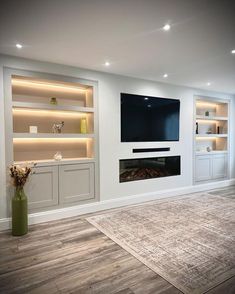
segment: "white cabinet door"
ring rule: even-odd
[[[211,179],[212,179],[212,161],[211,156],[201,155],[203,156],[196,156],[195,176],[197,178],[194,180],[199,181],[207,181]]]
[[[83,164],[65,165],[59,167],[59,197],[60,203],[71,203],[76,202],[83,201],[95,198],[95,191],[94,187],[95,185],[94,166],[93,162],[88,164]]]
[[[34,167],[34,173],[30,176],[29,180],[25,186],[25,192],[28,198],[28,203],[29,209],[33,209],[40,208],[57,205],[58,203],[58,166],[50,166],[48,167]]]
[[[212,159],[212,171],[213,179],[225,178],[227,175],[227,156],[223,154],[219,155],[214,155]]]

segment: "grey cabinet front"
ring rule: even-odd
[[[26,184],[25,189],[26,194],[28,197],[28,203],[29,209],[34,209],[46,207],[53,206],[58,204],[58,166],[50,166],[46,167],[35,167],[34,172],[30,177],[29,182]]]
[[[212,165],[213,166],[212,171],[213,175],[213,179],[217,179],[224,178],[227,176],[227,156],[223,155],[217,155],[213,156],[213,160]]]
[[[201,155],[203,156],[196,156],[196,178],[195,176],[196,181],[207,181],[211,179],[212,179],[212,165],[211,156]]]
[[[227,160],[227,154],[213,154],[209,155],[202,155],[196,156],[196,181],[207,181],[212,180],[223,179],[227,177],[227,171],[228,167]]]
[[[89,200],[95,198],[95,193],[94,189],[95,183],[94,168],[94,164],[90,163],[86,164],[82,164],[66,165],[59,167],[59,199],[60,203],[70,203]]]

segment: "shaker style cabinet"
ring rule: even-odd
[[[90,164],[70,165],[64,165],[59,167],[59,198],[61,203],[70,203],[92,199],[93,199],[95,194],[94,187],[95,183],[94,172],[94,164]]]
[[[212,178],[215,179],[225,178],[227,175],[227,156],[223,155],[216,155],[212,156]]]
[[[213,154],[211,155],[202,155],[196,156],[195,177],[196,182],[206,181],[219,179],[223,179],[227,177],[227,156],[226,154],[222,154],[218,155]]]
[[[53,206],[58,204],[58,166],[51,166],[49,167],[37,167],[33,168],[33,174],[30,176],[29,181],[26,185],[25,188],[26,195],[28,196],[28,203],[29,209],[34,209],[46,207]]]
[[[94,163],[85,163],[83,164],[74,164],[58,166],[35,167],[29,181],[26,185],[25,190],[28,200],[29,210],[33,210],[61,205],[65,203],[78,204],[85,201],[95,199],[95,176]]]
[[[211,157],[209,156],[197,156],[196,159],[196,181],[206,181],[211,179],[212,177],[212,164]]]

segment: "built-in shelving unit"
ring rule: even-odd
[[[194,142],[195,165],[194,182],[210,181],[212,180],[225,179],[228,175],[229,139],[230,141],[229,128],[229,112],[230,100],[196,96],[195,99]]]
[[[12,88],[12,105],[13,129],[14,161],[40,161],[53,159],[55,152],[60,152],[63,158],[76,158],[85,157],[90,158],[94,157],[92,148],[94,137],[94,113],[92,87],[76,83],[68,83],[51,80],[32,78],[21,76],[13,75],[11,80]],[[53,133],[53,125],[61,122],[65,122],[60,133]],[[82,119],[85,120],[85,132],[82,133],[81,124]],[[30,133],[30,126],[35,126],[37,129],[37,133]]]
[[[96,100],[97,86],[96,82],[50,74],[39,73],[14,69],[5,69],[4,73],[6,128],[6,143],[7,149],[6,164],[32,162],[36,163],[33,174],[25,188],[29,201],[30,212],[53,208],[92,202],[98,199],[98,136],[97,104]],[[56,125],[62,127],[57,130]]]

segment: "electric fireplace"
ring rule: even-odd
[[[121,183],[124,182],[132,181],[149,179],[153,178],[166,177],[180,175],[181,171],[180,156],[166,156],[164,157],[138,158],[136,159],[123,159],[119,160],[119,180]]]

